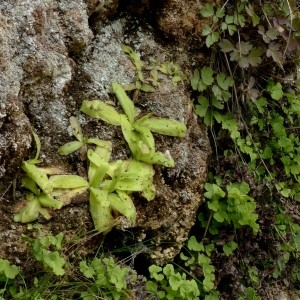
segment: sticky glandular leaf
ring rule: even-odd
[[[113,218],[110,205],[108,198],[108,193],[109,192],[91,187],[90,188],[90,211],[95,227],[97,231],[106,233],[110,231],[113,226]]]
[[[92,177],[90,174],[90,171],[89,174],[89,182],[91,187],[99,187],[103,179],[109,168],[109,164],[106,162],[102,162],[100,166],[95,168],[95,172],[94,170]]]
[[[120,114],[116,111],[114,107],[105,103],[101,101],[97,100],[90,101],[84,100],[80,109],[80,111],[81,111],[89,116],[100,119],[112,125],[118,126],[121,125],[120,118]]]
[[[84,145],[83,142],[77,141],[73,141],[69,142],[60,147],[58,151],[60,155],[68,155],[73,152],[74,152],[79,149]]]
[[[87,157],[90,163],[91,163],[97,167],[99,167],[104,160],[103,161],[100,157],[94,150],[90,149],[89,149],[87,153]]]
[[[49,178],[49,180],[50,184],[56,189],[68,189],[84,187],[88,187],[89,185],[87,181],[82,177],[77,175],[54,175]]]
[[[123,161],[119,160],[117,161],[116,162],[116,167],[113,173],[112,178],[111,180],[106,180],[106,182],[104,182],[103,188],[109,191],[110,192],[112,192],[116,190],[116,186],[122,174],[123,165]]]
[[[113,210],[118,212],[123,215],[130,221],[132,225],[134,225],[136,221],[136,210],[133,202],[130,196],[125,192],[121,191],[117,191],[117,195],[116,193],[112,193],[108,194],[108,199]]]
[[[41,145],[38,135],[33,131],[32,130],[32,134],[35,142],[36,148],[36,154],[34,160],[37,161],[38,161],[39,155],[40,155]]]
[[[121,105],[124,111],[127,116],[130,123],[133,124],[135,115],[135,107],[133,102],[127,95],[123,88],[117,83],[112,83],[112,89]]]
[[[81,130],[80,125],[76,117],[72,116],[70,118],[70,122],[73,134],[77,139],[78,141],[83,142],[83,135]]]
[[[153,132],[165,135],[180,137],[184,137],[186,134],[187,129],[184,123],[181,122],[176,120],[164,118],[151,117],[139,123],[144,127],[148,128]]]
[[[156,193],[156,189],[154,184],[152,183],[154,182],[149,182],[149,184],[145,186],[142,192],[143,197],[149,201],[153,200],[155,197]]]
[[[112,143],[109,141],[103,141],[101,142],[106,142],[101,145],[101,146],[96,147],[94,151],[98,156],[101,161],[105,161],[108,162],[110,160],[112,151]]]
[[[27,163],[29,162],[23,161],[22,166],[22,168],[26,173],[28,177],[35,181],[38,186],[47,194],[51,193],[53,189],[53,188],[45,172],[41,170],[37,167],[34,165]]]
[[[123,172],[120,176],[119,180],[118,181],[115,186],[116,190],[126,191],[130,192],[139,191],[143,191],[145,184],[148,180],[149,179],[142,176],[145,174],[140,174],[132,172]]]
[[[134,157],[135,153],[136,155],[137,149],[137,144],[141,139],[138,133],[134,131],[134,129],[129,121],[125,115],[121,115],[120,119],[121,121],[121,126],[123,135]]]
[[[39,201],[37,197],[36,197],[32,194],[28,194],[26,198],[27,198],[26,206],[22,209],[16,214],[14,216],[14,221],[17,222],[26,223],[31,222],[35,220],[39,217],[39,214],[41,206]]]
[[[149,128],[145,126],[135,125],[134,123],[134,129],[140,133],[141,141],[148,147],[150,155],[154,154],[155,150],[155,143],[154,138]]]
[[[28,177],[24,177],[23,179],[22,177],[21,183],[22,181],[22,186],[28,189],[34,194],[37,196],[41,195],[40,194],[40,192],[35,182],[35,181]]]
[[[38,199],[40,203],[43,207],[47,207],[57,209],[61,209],[63,207],[64,203],[58,200],[56,200],[52,197],[49,195],[43,194],[39,196]]]
[[[155,154],[151,156],[149,155],[140,155],[140,160],[149,164],[156,164],[161,165],[167,167],[174,167],[175,165],[175,163],[171,156],[169,154],[165,154],[161,152],[155,152]]]
[[[155,90],[153,86],[146,84],[142,84],[142,85],[140,89],[141,91],[148,92],[154,92]]]
[[[52,196],[56,198],[64,204],[62,205],[67,205],[71,203],[72,199],[79,195],[80,195],[87,191],[87,188],[85,187],[80,187],[82,188],[68,189],[55,189],[51,194]]]

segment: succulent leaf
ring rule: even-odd
[[[165,135],[180,137],[184,137],[186,134],[187,129],[184,123],[181,122],[176,120],[164,118],[151,117],[140,122],[140,125],[148,128],[153,132]]]
[[[58,149],[58,153],[61,155],[69,155],[69,154],[74,152],[79,149],[84,145],[84,143],[80,141],[72,141],[65,144]]]
[[[112,125],[119,126],[120,124],[120,114],[115,110],[113,106],[107,104],[101,101],[97,100],[90,101],[84,100],[81,107],[80,111],[81,111],[91,117],[97,118],[102,120]]]
[[[39,168],[25,161],[23,161],[22,165],[22,169],[26,172],[28,177],[35,181],[38,186],[47,194],[49,194],[52,192],[53,188],[45,172]]]
[[[118,211],[119,213],[123,215],[130,221],[132,225],[135,225],[136,219],[136,210],[133,202],[130,196],[125,192],[121,191],[117,191],[117,195],[116,193],[109,193],[108,197],[111,207],[114,211]]]
[[[133,124],[135,115],[135,107],[133,102],[127,95],[123,88],[117,83],[112,83],[112,89],[113,91],[116,95],[124,111],[127,116],[130,123]]]
[[[95,227],[97,231],[106,233],[110,231],[113,226],[114,222],[113,216],[112,216],[110,204],[108,198],[108,193],[109,192],[91,187],[90,188],[90,211]]]

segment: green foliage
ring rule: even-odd
[[[5,281],[4,282],[10,279],[14,279],[19,273],[20,271],[18,267],[14,265],[11,265],[9,261],[8,260],[0,259],[0,280],[1,282]]]
[[[94,258],[91,262],[81,261],[80,264],[80,270],[84,276],[92,281],[92,285],[90,287],[88,292],[86,291],[81,292],[82,299],[94,299],[98,294],[99,289],[101,289],[101,295],[103,295],[105,299],[110,299],[114,300],[123,299],[131,299],[127,290],[127,283],[129,280],[132,284],[136,280],[136,276],[130,273],[130,269],[124,266],[120,266],[116,264],[113,258]]]
[[[151,113],[136,119],[138,114],[134,103],[119,84],[112,82],[112,91],[116,96],[125,114],[119,113],[113,106],[97,100],[89,101],[84,100],[81,107],[82,112],[94,118],[100,119],[114,126],[121,126],[123,136],[132,152],[132,158],[128,160],[110,162],[112,147],[111,141],[104,141],[97,138],[88,138],[84,137],[78,120],[74,117],[69,118],[73,134],[77,140],[65,144],[57,151],[62,155],[68,155],[78,150],[88,158],[88,180],[76,175],[66,175],[63,170],[55,168],[43,168],[35,166],[40,162],[38,158],[40,151],[40,141],[34,133],[34,138],[36,143],[37,153],[34,159],[23,162],[22,169],[27,173],[22,182],[23,186],[33,192],[26,195],[27,203],[14,217],[14,221],[25,223],[34,221],[41,215],[48,220],[52,217],[46,208],[58,209],[70,203],[72,198],[88,190],[90,194],[90,210],[96,229],[100,232],[108,233],[119,221],[112,216],[115,212],[125,216],[131,227],[135,224],[136,212],[131,196],[131,192],[138,192],[149,201],[154,199],[156,191],[153,182],[154,170],[152,164],[158,164],[168,167],[174,167],[175,163],[168,151],[164,153],[156,151],[154,138],[152,132],[177,137],[185,137],[187,129],[184,123],[175,120],[153,117]],[[171,62],[163,64],[156,69],[163,73],[171,76],[174,84],[181,80],[179,66]],[[136,67],[138,82],[144,82],[142,70],[143,64],[137,54],[130,47],[123,45],[122,50],[129,55]],[[94,150],[87,146],[94,145]]]
[[[132,153],[133,158],[140,161],[150,164],[160,164],[169,167],[174,167],[174,160],[168,155],[155,150],[155,145],[153,136],[151,132],[167,135],[174,136],[184,137],[186,133],[186,126],[182,123],[176,120],[172,120],[164,118],[156,118],[149,114],[139,119],[135,120],[136,110],[133,102],[127,95],[121,86],[113,82],[112,88],[118,99],[126,115],[116,113],[116,117],[119,121],[117,123],[109,121],[106,116],[110,113],[106,112],[104,107],[100,106],[101,101],[96,100],[94,101],[84,101],[80,110],[89,116],[98,118],[113,125],[121,125],[123,135]],[[98,110],[101,114],[97,115]],[[110,109],[114,109],[111,106]]]
[[[198,103],[195,110],[197,115],[204,118],[204,124],[208,126],[212,125],[213,119],[216,118],[215,109],[223,109],[226,102],[230,99],[231,95],[229,90],[233,85],[233,81],[231,77],[227,76],[223,73],[216,74],[215,77],[213,70],[209,67],[205,67],[200,70],[196,69],[192,78],[191,81],[192,88],[196,91],[203,92],[198,98]]]
[[[190,82],[196,96],[195,112],[209,128],[215,144],[216,155],[220,162],[215,169],[221,171],[222,180],[216,175],[211,176],[211,180],[205,185],[206,193],[205,212],[200,212],[199,219],[209,239],[217,239],[216,234],[225,228],[231,228],[238,232],[246,225],[250,226],[254,234],[259,232],[259,223],[269,222],[262,220],[258,221],[259,217],[256,213],[256,206],[261,213],[265,211],[264,205],[270,209],[276,217],[272,225],[277,254],[272,253],[276,259],[271,259],[270,266],[275,266],[275,270],[269,270],[277,280],[284,278],[290,269],[289,278],[297,280],[299,272],[299,264],[294,262],[299,260],[299,235],[298,226],[290,216],[288,206],[294,207],[300,199],[299,111],[299,74],[298,70],[299,56],[299,11],[292,1],[275,1],[266,3],[242,1],[227,2],[220,8],[207,3],[200,11],[202,18],[210,18],[211,22],[202,30],[206,46],[211,49],[210,65],[195,69]],[[260,270],[258,261],[252,261],[253,265],[246,265],[244,276],[252,286],[256,286],[260,278]],[[234,241],[227,242],[220,241],[226,256],[233,255],[238,246]],[[248,287],[243,292],[240,299],[261,299],[256,294],[254,288]],[[290,77],[285,77],[286,67]],[[194,250],[203,251],[199,245]],[[225,169],[233,163],[234,168]]]
[[[184,268],[189,271],[187,273],[194,276],[194,278],[197,278],[200,294],[204,299],[219,299],[219,293],[215,289],[215,268],[213,265],[211,256],[214,252],[216,248],[215,243],[207,244],[206,245],[202,242],[198,242],[195,236],[191,236],[187,243],[187,250],[180,252],[180,257],[184,264]]]
[[[64,266],[66,263],[66,261],[62,255],[61,251],[62,249],[63,233],[60,233],[55,236],[51,235],[44,235],[39,227],[35,227],[39,230],[39,237],[35,239],[36,238],[31,238],[27,236],[23,235],[23,239],[28,242],[31,246],[31,253],[35,259],[43,264],[45,268],[45,271],[49,271],[53,272],[56,276],[61,276],[65,274]]]
[[[171,61],[160,63],[152,58],[150,65],[145,66],[144,62],[142,62],[138,54],[131,47],[126,45],[121,45],[122,49],[130,58],[136,69],[136,83],[128,84],[123,87],[126,91],[134,90],[146,92],[154,92],[156,87],[160,86],[160,73],[171,77],[173,85],[176,86],[178,82],[182,81],[185,79],[182,74],[180,66]],[[149,76],[144,76],[144,71],[149,71]]]
[[[146,284],[147,290],[158,297],[158,299],[177,299],[196,300],[200,294],[196,281],[193,279],[187,279],[185,273],[176,272],[173,265],[167,264],[164,268],[154,265],[149,266],[150,277],[154,280],[148,280]]]
[[[253,198],[247,195],[250,191],[249,187],[247,183],[231,183],[226,186],[226,193],[221,187],[216,184],[206,183],[205,186],[206,191],[204,194],[207,199],[210,199],[206,206],[213,212],[213,227],[219,227],[221,223],[228,224],[232,224],[236,228],[247,225],[251,227],[255,235],[258,231],[259,227],[257,223],[258,216],[255,212],[256,204]]]
[[[238,298],[240,299],[238,300],[261,300],[261,297],[257,296],[255,290],[253,288],[249,287],[247,288],[246,288],[242,296]]]

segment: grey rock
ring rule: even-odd
[[[59,156],[56,149],[72,139],[68,120],[71,115],[77,115],[86,136],[113,140],[113,159],[129,158],[130,153],[122,137],[120,129],[78,113],[82,100],[100,99],[104,101],[115,101],[110,93],[110,83],[128,84],[135,81],[135,67],[121,49],[121,43],[131,45],[140,55],[145,64],[151,64],[150,59],[155,58],[157,62],[173,61],[179,63],[188,75],[191,71],[191,60],[187,48],[179,48],[175,45],[160,42],[155,33],[156,29],[130,16],[115,16],[115,20],[107,20],[116,10],[119,1],[63,1],[40,0],[34,1],[24,0],[11,5],[11,1],[2,1],[0,9],[0,42],[2,46],[0,52],[0,176],[3,180],[0,184],[0,194],[4,204],[1,212],[4,216],[0,222],[0,257],[22,262],[26,261],[26,251],[19,234],[26,231],[26,226],[12,222],[13,213],[20,202],[24,201],[24,192],[19,189],[19,176],[16,171],[20,168],[22,160],[34,156],[31,131],[35,131],[41,140],[42,148],[41,156],[44,165],[62,167],[70,172],[84,174],[86,163],[77,156],[72,154],[71,159]],[[202,192],[206,176],[207,160],[210,150],[205,128],[199,124],[191,109],[188,84],[181,82],[175,87],[169,76],[161,74],[160,86],[152,93],[134,94],[134,100],[141,113],[152,112],[157,116],[173,118],[184,122],[188,127],[188,135],[182,139],[155,135],[158,149],[164,152],[168,150],[176,162],[175,168],[171,169],[156,167],[155,183],[157,190],[157,197],[149,203],[137,195],[134,199],[138,214],[137,227],[139,241],[153,236],[154,244],[150,250],[150,254],[154,262],[162,264],[172,259],[180,250],[187,238],[190,229],[195,221],[197,209],[202,202]],[[54,212],[52,220],[44,223],[44,230],[51,232],[64,232],[66,237],[73,236],[80,226],[83,232],[87,232],[93,227],[86,204],[87,198],[74,199],[73,205]],[[98,246],[94,245],[81,250],[84,255]],[[10,188],[13,181],[17,183],[17,189]],[[91,18],[94,22],[91,29]]]

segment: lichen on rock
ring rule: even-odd
[[[113,159],[128,159],[130,152],[122,137],[120,128],[113,127],[78,113],[82,101],[98,99],[106,101],[115,101],[110,92],[110,83],[129,84],[136,81],[136,67],[120,47],[122,43],[132,46],[146,64],[151,64],[151,59],[155,59],[159,64],[169,60],[180,64],[186,73],[190,72],[191,64],[188,49],[161,41],[157,30],[144,21],[123,13],[108,21],[112,12],[116,12],[118,1],[64,1],[54,2],[49,0],[25,1],[20,5],[12,5],[5,0],[0,9],[0,22],[3,33],[0,37],[0,41],[3,46],[0,53],[1,68],[0,85],[0,174],[4,179],[0,186],[0,193],[9,207],[15,205],[12,195],[16,194],[16,201],[24,200],[23,192],[18,187],[16,193],[9,187],[16,173],[8,172],[19,168],[22,160],[30,156],[31,130],[37,132],[42,144],[42,158],[45,165],[61,166],[70,172],[77,172],[85,176],[86,161],[74,154],[70,159],[60,156],[57,152],[59,147],[70,140],[68,120],[71,115],[77,115],[84,131],[88,136],[111,140],[113,144]],[[151,250],[152,259],[159,264],[165,263],[176,255],[186,240],[189,232],[195,221],[197,209],[202,202],[202,192],[206,174],[207,160],[210,150],[205,128],[198,123],[191,110],[189,89],[184,82],[179,82],[176,87],[168,75],[160,73],[160,85],[151,93],[138,92],[130,94],[141,113],[153,112],[156,116],[176,119],[185,123],[188,128],[188,134],[184,139],[155,135],[158,151],[169,151],[176,163],[175,168],[156,167],[155,182],[158,196],[150,202],[135,194],[134,199],[137,210],[137,229],[144,238],[153,238],[155,242]],[[69,207],[53,212],[53,219],[44,224],[45,230],[57,232],[62,231],[70,235],[76,231],[76,218],[80,220],[84,232],[93,228],[86,204],[87,196],[73,201],[74,207]],[[12,215],[8,212],[2,211],[6,223],[0,222],[1,232],[6,232],[8,226],[17,230],[10,230],[9,234],[16,248],[21,241],[20,234],[26,227],[12,222]],[[0,246],[0,254],[14,261],[13,254]],[[19,254],[25,253],[24,247],[20,247]],[[120,108],[115,100],[116,109]]]

